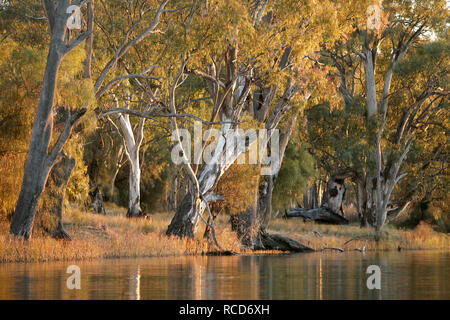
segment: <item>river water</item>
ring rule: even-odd
[[[219,257],[213,256],[192,256],[161,258],[129,259],[109,259],[86,262],[66,263],[0,264],[0,299],[283,299],[450,299],[450,252],[422,251],[404,251],[400,252],[372,253],[362,254],[358,252],[340,253],[336,252],[284,255],[230,256]],[[381,289],[368,290],[366,282],[369,276],[366,272],[369,265],[378,265],[381,271]],[[81,288],[69,290],[67,286],[67,279],[72,275],[67,273],[67,268],[73,264],[79,265]]]

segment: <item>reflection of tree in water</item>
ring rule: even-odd
[[[68,263],[34,264],[0,264],[0,299],[179,299],[248,299],[252,300],[271,299],[429,299],[447,299],[450,286],[448,270],[450,254],[439,252],[395,252],[378,253],[320,253],[288,255],[215,257],[211,256],[154,258],[142,260],[111,260],[80,263],[82,282],[81,290],[69,290],[66,286],[66,280],[70,275],[66,273]],[[381,269],[381,290],[369,290],[365,284],[369,275],[366,272],[368,265],[379,265]]]
[[[140,281],[141,277],[140,269],[140,265],[136,265],[136,267],[131,269],[129,283],[129,290],[128,299],[133,300],[141,300],[141,285]]]

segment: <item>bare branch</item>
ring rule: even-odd
[[[57,160],[61,156],[61,152],[65,144],[70,136],[72,128],[76,121],[85,114],[87,110],[86,108],[82,108],[74,113],[72,115],[68,109],[67,114],[67,118],[63,129],[58,139],[47,158],[47,164],[51,167]]]
[[[101,90],[96,93],[96,98],[99,98],[104,95],[107,91],[116,86],[122,81],[128,79],[134,78],[153,79],[159,79],[159,77],[149,77],[144,75],[149,72],[159,65],[155,64],[153,65],[152,65],[148,68],[140,73],[130,74],[118,77],[115,78],[106,84]]]
[[[82,33],[76,38],[73,40],[63,49],[65,51],[62,53],[66,54],[76,47],[77,46],[82,42],[89,36],[93,33],[93,30],[89,31],[86,31]]]
[[[43,4],[44,10],[48,19],[49,28],[51,35],[53,32],[55,21],[55,13],[56,15],[55,7],[53,1],[54,0],[43,0]]]
[[[94,91],[97,93],[105,79],[108,74],[116,64],[118,60],[126,54],[129,49],[137,44],[154,32],[160,21],[160,17],[163,12],[164,14],[164,9],[167,4],[170,0],[164,0],[161,4],[155,15],[153,20],[149,27],[147,27],[144,31],[131,41],[126,42],[128,38],[129,32],[127,35],[123,43],[116,51],[114,55],[103,69],[101,73],[94,86]],[[131,29],[135,28],[133,26]]]
[[[234,124],[239,124],[239,122],[227,121],[223,121],[217,122],[207,121],[195,115],[187,113],[171,113],[167,114],[161,113],[157,113],[149,111],[145,111],[135,110],[124,108],[112,108],[114,109],[107,110],[103,112],[99,115],[99,119],[109,115],[122,113],[140,117],[145,118],[152,119],[157,117],[174,118],[191,118],[198,121],[202,122],[204,124],[211,125]]]

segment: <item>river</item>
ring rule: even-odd
[[[284,255],[232,256],[192,256],[157,258],[127,259],[109,259],[72,263],[66,262],[44,263],[0,264],[0,299],[283,299],[450,299],[450,252],[424,251],[404,251],[400,252],[367,253],[351,252],[345,253],[331,252]],[[381,271],[381,289],[369,290],[366,283],[368,278],[367,269],[369,265],[378,265]],[[67,267],[73,264],[79,266],[81,288],[69,290],[67,286],[67,279],[72,275],[67,273]]]

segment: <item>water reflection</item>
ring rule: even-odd
[[[140,271],[140,266],[138,263],[135,268],[135,271],[132,270],[130,275],[129,294],[129,298],[133,300],[139,300],[141,299],[140,290],[140,276],[141,278]]]
[[[75,263],[81,267],[81,290],[69,290],[66,286],[67,273],[66,269],[71,263],[19,264],[0,264],[0,299],[198,299],[433,299],[450,299],[450,278],[448,273],[450,264],[450,252],[397,252],[377,254],[364,254],[356,253],[321,253],[275,256],[187,257],[111,260]],[[380,265],[382,272],[382,290],[368,290],[366,286],[366,268],[372,264]]]

